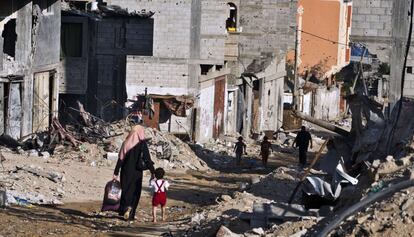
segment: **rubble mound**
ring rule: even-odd
[[[271,173],[260,178],[256,181],[252,179],[252,185],[247,191],[257,196],[263,197],[271,200],[275,200],[281,202],[287,202],[292,192],[286,192],[282,190],[293,190],[297,184],[297,178],[299,174],[295,168],[287,167],[279,167]]]
[[[207,164],[202,160],[196,156],[196,155],[190,147],[190,146],[175,136],[170,134],[164,133],[154,129],[150,128],[146,128],[146,136],[149,140],[148,142],[151,155],[153,161],[157,167],[161,167],[168,170],[171,169],[177,169],[205,171],[209,169]]]
[[[17,166],[12,170],[7,173],[0,173],[0,180],[2,180],[1,184],[2,188],[7,188],[6,194],[8,203],[13,204],[28,205],[29,203],[34,204],[44,204],[55,205],[62,204],[61,199],[65,196],[64,186],[65,178],[63,174],[43,169],[43,168],[32,165],[28,166]]]

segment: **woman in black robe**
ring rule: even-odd
[[[147,143],[145,137],[145,132],[143,127],[136,125],[132,130],[124,142],[122,146],[114,173],[114,179],[118,179],[119,170],[121,170],[120,180],[122,189],[119,214],[123,216],[125,220],[134,220],[141,193],[142,188],[143,170],[139,164],[141,158],[147,167],[153,175],[154,171],[154,167],[150,155]]]

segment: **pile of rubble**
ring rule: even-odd
[[[65,196],[64,185],[66,180],[64,175],[60,173],[43,169],[44,168],[33,166],[17,166],[12,170],[0,173],[1,187],[0,188],[6,190],[7,204],[17,204],[22,205],[39,204],[57,205],[62,204],[61,199]]]
[[[192,170],[205,171],[209,169],[208,165],[202,160],[198,158],[190,146],[178,138],[170,134],[160,132],[160,131],[150,128],[146,128],[146,138],[150,139],[148,142],[151,155],[152,159],[157,167],[161,167],[167,170],[171,169]]]

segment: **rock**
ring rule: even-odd
[[[251,231],[256,234],[261,236],[265,234],[265,230],[264,232],[263,228],[259,227],[261,228],[253,228]]]
[[[390,155],[386,157],[386,161],[389,162],[394,162],[394,157]]]
[[[410,165],[411,163],[411,156],[406,156],[408,157],[404,157],[395,161],[395,163],[399,166],[403,166],[405,167]]]
[[[372,167],[374,168],[378,168],[380,166],[381,162],[381,161],[377,159],[378,160],[374,160],[372,163]]]
[[[412,198],[410,198],[406,200],[401,206],[401,210],[404,211],[408,209],[414,202],[414,199]]]
[[[240,183],[239,188],[240,191],[243,191],[247,189],[248,185],[248,183]]]
[[[307,233],[307,229],[304,229],[294,234],[289,236],[290,237],[299,237],[303,236]]]
[[[223,195],[219,198],[223,201],[231,201],[232,199],[233,198],[229,195]]]
[[[251,184],[255,184],[260,182],[260,177],[256,176],[255,176],[251,178]]]
[[[41,156],[46,159],[50,157],[50,153],[46,151],[42,152],[41,151]]]
[[[358,218],[357,219],[357,223],[360,224],[364,223],[370,216],[371,215],[365,215],[363,216],[362,216]]]
[[[204,219],[205,221],[205,215],[202,213],[197,213],[191,218],[191,222],[196,224],[200,225],[200,224]]]
[[[39,156],[39,152],[37,150],[33,149],[31,151],[30,149],[27,153],[28,156],[37,157]]]
[[[216,232],[216,237],[239,237],[242,236],[234,233],[226,227],[225,226],[221,226],[217,233]]]

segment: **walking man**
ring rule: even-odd
[[[297,135],[292,145],[294,147],[299,147],[299,162],[302,168],[303,168],[306,166],[307,160],[307,153],[309,145],[310,143],[310,147],[312,150],[312,146],[313,147],[311,134],[307,131],[305,126],[303,126],[302,125],[301,130]]]

